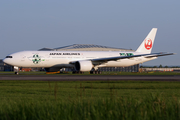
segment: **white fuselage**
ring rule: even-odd
[[[70,62],[77,61],[88,60],[100,58],[116,57],[119,56],[133,55],[144,54],[142,53],[129,51],[123,52],[125,51],[21,51],[23,52],[19,52],[11,54],[4,59],[4,62],[11,65],[19,67],[63,67],[73,67],[71,63],[70,65]],[[124,67],[142,63],[148,61],[155,59],[156,59],[156,57],[150,58],[146,58],[142,56],[143,57],[138,57],[126,59],[119,59],[121,60],[111,61],[105,62],[98,66],[99,67]]]

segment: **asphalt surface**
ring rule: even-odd
[[[116,81],[131,80],[138,81],[136,80],[145,81],[180,81],[180,75],[176,75],[160,76],[150,75],[146,76],[140,75],[127,76],[119,75],[0,75],[0,80],[32,80],[49,81],[97,81],[95,80],[109,81],[113,80]]]

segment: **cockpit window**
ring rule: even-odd
[[[6,58],[12,58],[12,56],[6,56]]]

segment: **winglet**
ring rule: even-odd
[[[157,30],[157,28],[152,28],[152,29],[145,39],[141,44],[137,50],[135,51],[138,52],[147,53],[151,53],[153,45]]]

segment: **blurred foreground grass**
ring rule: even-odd
[[[163,120],[173,119],[175,120],[180,119],[180,82],[176,82],[134,81],[75,81],[73,82],[59,81],[0,81],[0,119],[15,119],[24,120],[41,119],[45,120],[54,119],[72,120],[86,119],[90,120],[113,119],[136,119],[140,120],[149,119],[165,119]]]

